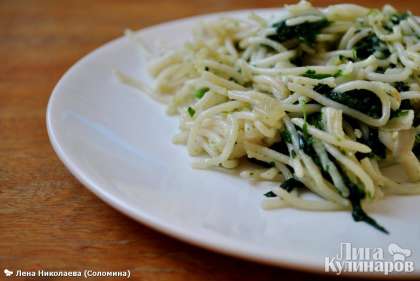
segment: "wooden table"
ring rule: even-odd
[[[80,184],[64,167],[51,148],[45,128],[45,110],[49,96],[55,84],[63,73],[80,58],[102,44],[120,35],[125,28],[136,29],[174,19],[200,14],[234,9],[281,6],[284,2],[275,0],[253,1],[227,0],[223,1],[166,0],[142,1],[127,0],[123,1],[104,0],[100,1],[47,1],[1,0],[0,5],[0,215],[0,276],[3,277],[3,268],[30,270],[40,269],[61,270],[79,270],[87,268],[98,270],[117,270],[130,269],[135,279],[150,280],[325,280],[324,277],[282,268],[272,268],[212,253],[175,240],[150,229],[124,216],[101,201]],[[403,9],[410,9],[420,15],[420,6],[413,1],[388,1]],[[378,7],[384,4],[384,0],[356,2]],[[312,1],[319,5],[326,5],[336,1]]]

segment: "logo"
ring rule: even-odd
[[[4,269],[4,273],[6,277],[12,276],[13,275],[13,271],[7,270],[9,269]]]
[[[402,272],[408,273],[414,271],[414,262],[409,259],[412,254],[412,251],[399,246],[398,244],[394,243],[389,244],[387,250],[389,255],[385,256],[386,252],[381,248],[354,248],[351,243],[347,242],[343,243],[340,243],[339,254],[333,257],[325,257],[325,272],[333,272],[339,275],[344,272],[370,272],[383,273],[384,275],[388,275],[393,272],[401,273]]]
[[[393,261],[395,262],[400,261],[405,262],[406,258],[410,257],[411,255],[411,250],[402,248],[396,244],[395,243],[391,243],[388,247],[388,251],[391,256],[393,256]]]

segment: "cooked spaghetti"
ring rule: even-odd
[[[351,209],[354,220],[366,222],[384,232],[388,231],[363,211],[362,204],[381,198],[386,194],[420,194],[420,164],[417,156],[420,151],[420,75],[420,26],[417,18],[409,12],[400,13],[388,4],[380,10],[349,4],[334,5],[324,9],[313,8],[309,2],[302,1],[295,5],[286,6],[286,12],[268,19],[254,14],[245,19],[223,18],[202,23],[193,31],[194,39],[177,50],[169,52],[150,65],[150,72],[156,79],[152,95],[162,98],[169,97],[168,113],[180,116],[180,132],[174,138],[175,143],[186,145],[190,155],[199,156],[193,166],[197,168],[224,167],[232,170],[244,162],[252,162],[251,168],[242,171],[241,176],[254,180],[278,182],[278,187],[265,194],[264,209],[291,207],[308,210],[328,210]],[[407,182],[398,182],[384,175],[381,169],[394,164],[401,165],[407,176]],[[146,90],[143,84],[121,74],[120,79]],[[311,199],[306,196],[307,190],[317,195],[319,199]]]

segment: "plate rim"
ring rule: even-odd
[[[154,230],[181,241],[219,254],[261,264],[278,267],[288,270],[292,270],[323,275],[335,275],[335,272],[325,272],[321,264],[298,262],[285,257],[277,256],[265,256],[248,248],[244,250],[240,249],[237,244],[226,243],[224,240],[218,242],[213,239],[206,238],[199,234],[191,234],[180,227],[150,214],[140,209],[136,210],[102,188],[71,160],[58,140],[56,132],[54,128],[53,113],[54,105],[59,95],[63,95],[60,89],[65,80],[92,56],[101,52],[103,49],[110,48],[124,40],[124,36],[120,36],[105,43],[90,51],[75,62],[64,72],[56,83],[49,97],[46,112],[46,125],[48,137],[52,147],[59,159],[73,176],[86,188],[104,202],[123,214],[128,217]],[[146,32],[156,28],[168,26],[179,23],[191,21],[198,19],[227,15],[243,14],[253,12],[272,12],[278,10],[284,10],[284,7],[273,8],[261,8],[251,9],[229,10],[220,12],[201,14],[196,15],[163,22],[158,24],[135,30],[136,33]],[[357,277],[374,277],[385,276],[379,272],[343,272],[340,276]],[[418,272],[394,275],[394,277],[413,277],[420,276]]]

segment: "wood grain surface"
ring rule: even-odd
[[[133,280],[323,280],[331,278],[283,268],[273,268],[224,256],[194,247],[156,232],[124,216],[101,201],[80,184],[66,169],[52,150],[47,136],[45,124],[45,112],[49,96],[55,84],[66,70],[81,57],[106,42],[120,35],[125,28],[137,29],[174,19],[212,12],[248,8],[275,7],[291,1],[238,1],[159,0],[89,1],[46,1],[0,0],[0,279],[4,278],[3,268],[29,270],[45,269],[52,270],[81,270],[87,268],[98,270],[120,270],[131,269]],[[389,1],[401,10],[409,9],[420,15],[419,1]],[[387,1],[354,1],[373,7],[379,7]],[[312,1],[317,5],[324,6],[338,1]]]

